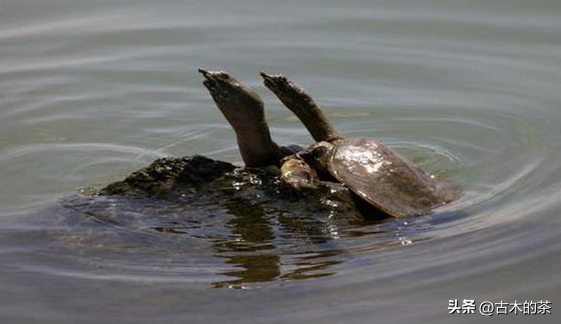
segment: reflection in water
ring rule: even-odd
[[[330,250],[314,253],[313,255],[302,257],[299,261],[295,262],[296,269],[282,276],[283,279],[299,280],[329,276],[337,273],[334,271],[323,271],[335,265],[342,263],[341,259],[336,257],[341,255],[342,251],[338,250]]]
[[[309,199],[290,200],[275,189],[274,182],[259,186],[239,186],[234,188],[232,183],[241,184],[240,179],[253,179],[260,174],[240,171],[230,180],[231,175],[218,179],[218,183],[194,190],[188,186],[179,186],[166,196],[158,197],[98,196],[70,195],[61,200],[61,205],[41,214],[57,216],[57,224],[63,224],[67,229],[57,236],[58,241],[104,257],[104,264],[123,269],[126,273],[139,272],[146,274],[145,256],[158,259],[147,275],[159,277],[169,261],[179,265],[181,277],[203,276],[202,280],[216,288],[248,288],[250,284],[326,277],[338,273],[337,266],[348,260],[350,256],[375,250],[395,248],[428,239],[422,228],[431,228],[436,224],[446,225],[442,218],[452,220],[458,217],[440,217],[434,215],[418,218],[361,221],[354,217],[348,218],[347,210],[319,208]]]
[[[0,149],[0,288],[0,323],[76,323],[153,323],[155,317],[168,323],[205,322],[245,323],[249,317],[261,323],[424,322],[468,322],[469,317],[445,317],[447,297],[512,302],[518,298],[560,300],[561,206],[561,90],[561,5],[560,0],[424,1],[299,1],[297,12],[289,1],[157,1],[0,0]],[[159,156],[199,153],[230,161],[240,161],[232,131],[202,88],[196,67],[229,69],[267,97],[267,114],[275,140],[285,143],[310,143],[308,131],[263,88],[256,71],[282,72],[308,86],[343,133],[349,136],[374,136],[437,176],[462,182],[466,194],[454,209],[467,209],[468,215],[450,213],[376,224],[351,224],[313,215],[294,205],[264,207],[252,218],[227,211],[223,197],[163,202],[100,197],[76,201],[75,210],[43,211],[44,206],[80,186],[106,183]],[[249,294],[207,288],[219,285],[256,288]],[[61,223],[44,221],[57,216]],[[207,205],[208,201],[221,201],[221,205]],[[522,317],[507,317],[521,323]],[[323,274],[329,277],[306,280]]]
[[[272,243],[274,237],[268,220],[266,219],[264,211],[257,205],[240,199],[226,202],[225,206],[229,214],[235,217],[225,225],[231,228],[234,235],[234,240],[229,242],[224,245],[225,247],[235,251],[243,251],[245,246],[253,250],[271,249],[275,247]]]
[[[235,254],[227,256],[228,251],[239,252],[250,251],[273,251],[275,247],[273,243],[274,236],[268,221],[265,217],[264,213],[258,206],[239,200],[227,201],[225,205],[227,212],[235,217],[226,224],[232,229],[233,239],[225,242],[216,242],[213,247],[217,257],[229,259],[226,263],[240,269],[226,271],[220,274],[237,278],[233,280],[213,283],[215,287],[224,287],[235,288],[242,287],[243,283],[254,282],[272,281],[280,275],[280,257],[273,253],[266,253],[262,255],[251,255]]]
[[[238,278],[233,280],[216,282],[212,285],[217,288],[243,288],[244,283],[265,282],[275,280],[281,273],[280,266],[281,260],[278,255],[250,255],[246,256],[240,255],[233,255],[225,258],[229,259],[226,263],[238,268],[240,270],[231,270],[220,273],[223,275]]]
[[[280,279],[304,279],[327,276],[335,272],[317,272],[342,262],[338,260],[324,260],[328,257],[333,257],[339,254],[337,250],[315,253],[301,257],[297,257],[292,266],[283,267],[283,258],[288,259],[290,255],[281,255],[279,250],[275,245],[274,225],[260,206],[241,199],[227,201],[224,206],[233,217],[226,225],[232,232],[232,238],[225,242],[217,241],[213,244],[216,257],[227,259],[226,263],[235,267],[235,270],[228,270],[219,274],[236,278],[232,280],[220,281],[213,284],[217,288],[244,288],[244,284],[251,283],[272,281]],[[288,233],[294,233],[303,239],[301,244],[318,243],[323,243],[331,240],[329,232],[321,231],[317,223],[312,226],[308,223],[297,219],[281,215],[277,220],[282,227],[289,230]]]
[[[128,273],[145,267],[143,260],[145,255],[159,256],[180,262],[187,262],[195,273],[206,273],[215,288],[247,288],[247,284],[289,280],[298,280],[329,276],[337,273],[332,267],[343,262],[342,255],[348,250],[337,245],[345,231],[360,228],[357,222],[333,217],[329,212],[303,213],[295,207],[290,211],[251,199],[232,197],[230,192],[218,199],[207,193],[199,196],[222,203],[212,204],[205,201],[190,205],[189,210],[185,210],[186,201],[169,199],[91,196],[76,195],[67,197],[61,202],[62,206],[47,210],[42,214],[56,216],[57,226],[63,225],[66,229],[56,235],[57,240],[70,247],[84,249],[84,253],[104,254],[106,265],[112,264]],[[132,263],[122,262],[125,255],[131,256]],[[195,260],[203,260],[207,263],[198,264]],[[158,275],[157,271],[148,275]],[[190,197],[182,197],[190,201]]]
[[[257,199],[247,192],[227,190],[222,191],[196,191],[193,196],[183,195],[173,198],[143,198],[91,196],[73,195],[61,201],[63,207],[45,211],[43,215],[57,215],[57,224],[63,224],[68,228],[56,237],[61,242],[96,254],[103,253],[106,263],[121,268],[127,273],[145,268],[145,256],[169,258],[180,264],[188,264],[189,271],[198,274],[203,273],[214,288],[248,288],[250,284],[290,280],[301,280],[330,276],[338,273],[336,267],[358,253],[395,248],[429,239],[423,230],[458,218],[458,213],[447,213],[416,218],[363,221],[339,217],[329,212],[306,213],[297,202],[288,204],[283,198],[281,204],[271,204],[271,200]],[[156,272],[147,274],[158,276],[160,269],[166,263],[156,263]],[[133,258],[123,264],[125,254]],[[195,274],[181,273],[188,277]],[[191,200],[196,197],[197,204]],[[112,256],[118,257],[110,262]]]

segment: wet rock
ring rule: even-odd
[[[279,171],[276,167],[260,168],[241,168],[229,163],[218,161],[202,156],[197,155],[188,157],[169,157],[158,159],[146,167],[132,173],[123,180],[112,183],[99,191],[99,196],[148,197],[163,199],[171,203],[184,202],[184,209],[197,208],[204,212],[206,205],[226,205],[230,201],[243,201],[254,208],[258,208],[272,211],[299,214],[307,214],[322,213],[332,217],[342,217],[352,219],[362,219],[361,209],[350,191],[344,186],[339,183],[331,182],[319,182],[317,191],[311,191],[303,196],[294,196],[286,192],[281,184]]]
[[[197,155],[192,157],[169,157],[158,159],[148,166],[139,170],[134,172],[122,181],[115,182],[100,190],[100,195],[143,195],[152,196],[166,194],[172,192],[175,187],[180,186],[189,186],[193,188],[198,188],[222,176],[228,172],[232,172],[236,167],[229,163],[214,160],[201,156]]]

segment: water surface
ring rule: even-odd
[[[503,301],[552,300],[553,315],[532,317],[532,321],[553,323],[560,294],[561,210],[561,91],[561,3],[553,0],[425,1],[288,1],[269,3],[254,1],[138,1],[4,0],[0,4],[0,286],[0,318],[3,323],[183,323],[212,322],[243,323],[357,323],[386,322],[471,323],[477,315],[448,315],[448,299]],[[196,68],[226,69],[263,94],[274,139],[280,143],[311,143],[311,138],[295,118],[260,84],[259,70],[286,74],[310,91],[345,135],[377,137],[437,176],[459,182],[465,190],[462,199],[434,215],[379,223],[351,224],[286,215],[269,218],[243,206],[217,209],[217,219],[186,219],[171,210],[167,215],[188,224],[181,235],[157,230],[164,221],[149,213],[137,213],[134,204],[118,225],[74,214],[59,206],[82,189],[99,188],[160,157],[200,154],[235,163],[241,162],[232,132],[203,87]],[[494,322],[526,322],[527,316],[491,316]],[[297,232],[306,221],[319,231]]]

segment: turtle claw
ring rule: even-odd
[[[262,71],[260,74],[262,77],[264,81],[265,86],[274,92],[283,87],[289,86],[288,85],[289,80],[283,75],[281,74],[269,74]]]
[[[210,73],[210,71],[200,68],[198,70],[199,73],[204,74],[202,75],[206,78]]]
[[[212,71],[211,71],[200,68],[199,67],[198,72],[202,74],[205,79],[202,84],[212,93],[214,93],[216,89],[216,84],[215,79],[213,76],[217,73]]]
[[[213,82],[223,86],[227,85],[234,86],[239,86],[239,82],[234,78],[230,76],[227,72],[223,71],[211,71],[200,68],[199,67],[198,72],[202,74],[205,79],[210,83],[212,83]]]
[[[224,71],[212,71],[200,68],[197,70],[204,77],[203,84],[208,90],[211,96],[219,109],[235,131],[241,155],[246,165],[250,167],[277,164],[281,156],[284,156],[277,144],[272,141],[267,123],[265,118],[262,98],[254,91]]]
[[[199,68],[198,71],[200,73],[207,79],[214,79],[218,77],[220,77],[229,76],[227,75],[229,74],[224,71],[212,71]]]
[[[240,87],[240,83],[234,78],[230,76],[227,72],[223,71],[212,71],[200,68],[199,67],[198,72],[202,74],[205,79],[202,84],[208,89],[212,96],[216,101],[223,102],[230,100],[231,93],[238,91],[235,89]],[[223,107],[223,105],[219,103],[219,108]]]

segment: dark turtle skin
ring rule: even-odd
[[[314,99],[302,88],[282,75],[271,75],[261,72],[265,86],[275,93],[280,100],[301,120],[317,143],[305,150],[283,159],[283,163],[298,165],[305,170],[310,167],[316,171],[320,178],[331,178],[344,184],[361,199],[389,216],[398,217],[426,214],[435,208],[448,203],[457,198],[459,191],[457,187],[449,183],[437,181],[434,177],[417,167],[408,159],[387,147],[375,139],[363,137],[353,138],[344,138],[335,128],[323,113]],[[309,183],[303,186],[298,183],[298,179],[293,179],[285,185],[293,187],[293,191],[299,191],[301,187],[309,188]]]
[[[344,138],[330,123],[310,96],[284,78],[278,84],[278,97],[302,119],[317,143],[302,152],[299,147],[281,147],[272,140],[264,115],[263,102],[259,95],[225,72],[200,70],[206,86],[219,109],[233,128],[245,167],[200,156],[167,157],[159,159],[100,190],[87,189],[78,194],[65,197],[51,209],[40,211],[41,226],[60,243],[71,248],[87,248],[87,262],[92,256],[116,257],[120,266],[123,253],[134,256],[133,260],[143,260],[141,256],[156,254],[164,263],[192,256],[194,262],[205,261],[210,257],[221,259],[233,269],[225,271],[217,267],[220,281],[213,283],[214,287],[243,287],[248,283],[321,277],[338,272],[326,269],[344,260],[349,248],[339,245],[340,239],[360,237],[359,243],[374,234],[374,245],[367,246],[370,251],[403,245],[394,234],[396,225],[402,238],[402,221],[382,223],[387,217],[423,213],[451,199],[447,194],[453,192],[377,141],[366,138]],[[385,233],[389,240],[377,238],[379,233]],[[274,88],[275,77],[265,83]]]
[[[260,167],[278,164],[281,158],[293,152],[291,147],[279,147],[271,138],[269,127],[265,118],[263,99],[257,93],[229,74],[223,71],[213,71],[198,69],[204,78],[203,84],[208,90],[216,105],[232,127],[235,132],[241,156],[246,166],[251,167]]]
[[[423,214],[456,198],[457,191],[446,183],[437,181],[405,158],[374,139],[366,138],[344,138],[329,121],[312,97],[296,84],[282,76],[262,73],[266,86],[274,92],[285,105],[299,117],[317,143],[305,149],[295,145],[282,147],[273,142],[265,117],[263,100],[257,93],[224,71],[211,71],[200,69],[206,87],[220,110],[235,132],[242,158],[246,168],[236,167],[229,163],[212,160],[201,156],[161,159],[144,168],[133,173],[125,179],[111,184],[98,193],[102,196],[144,197],[159,197],[168,201],[191,199],[203,205],[247,198],[245,193],[258,193],[259,199],[247,199],[252,203],[280,210],[300,210],[304,207],[310,212],[323,210],[357,220],[359,215],[378,217],[387,215],[395,217]]]

